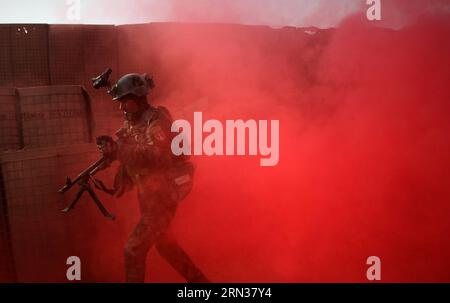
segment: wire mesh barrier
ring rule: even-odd
[[[20,131],[20,117],[18,114],[19,110],[18,109],[18,100],[15,88],[4,88],[0,87],[0,150],[19,149],[23,145],[21,136]]]
[[[51,188],[57,188],[57,179],[54,178],[58,169],[56,161],[48,157],[38,158],[34,152],[32,158],[20,157],[24,152],[16,152],[2,156],[2,171],[4,176],[5,196],[8,206],[8,220],[10,227],[10,232],[12,252],[15,263],[18,281],[42,281],[49,272],[45,269],[52,266],[51,261],[55,262],[62,249],[66,249],[67,243],[58,242],[62,237],[57,233],[64,233],[64,221],[56,218],[58,208],[63,207],[55,190],[51,191]],[[63,259],[57,262],[63,264]]]
[[[9,235],[11,255],[14,262],[17,281],[35,281],[39,282],[52,281],[65,281],[66,258],[72,254],[76,248],[70,236],[71,229],[80,224],[71,224],[71,218],[64,215],[61,211],[73,196],[74,193],[63,196],[57,192],[62,185],[66,175],[70,175],[88,165],[98,155],[90,145],[76,145],[53,148],[14,151],[3,153],[1,161],[3,180],[3,189],[2,205],[7,204],[7,212],[4,218],[9,224]],[[82,217],[90,216],[86,209],[80,208]],[[83,221],[84,228],[88,221]]]
[[[89,47],[85,42],[83,38],[83,25],[50,25],[49,36],[49,65],[51,81],[51,85],[66,85],[81,84],[85,85],[90,83],[85,83],[84,50],[83,46]]]
[[[114,26],[103,25],[99,26],[87,25],[50,25],[49,30],[49,54],[50,76],[52,85],[71,84],[80,84],[84,86],[93,101],[92,105],[95,112],[114,112],[117,108],[105,94],[104,91],[98,91],[92,88],[91,82],[91,78],[103,72],[107,67],[111,67],[113,71],[113,78],[117,76],[118,54],[117,28]]]
[[[118,59],[118,52],[117,29],[115,26],[95,26],[87,25],[82,27],[84,46],[84,57],[85,83],[86,89],[91,97],[93,102],[92,106],[94,112],[113,112],[117,110],[117,105],[111,102],[111,98],[105,94],[104,90],[96,90],[92,87],[91,78],[103,72],[107,67],[111,67],[113,71],[111,79],[115,79],[118,75],[117,73]]]
[[[4,132],[8,131],[8,136],[2,137],[2,149],[10,148],[1,155],[0,165],[1,169],[0,198],[0,264],[0,281],[35,281],[40,282],[65,280],[66,258],[71,255],[84,255],[91,246],[85,244],[82,248],[72,244],[75,234],[81,244],[97,228],[95,221],[99,219],[97,210],[91,207],[81,206],[82,211],[74,218],[62,215],[61,210],[74,197],[75,191],[63,197],[56,191],[62,186],[66,176],[75,176],[99,156],[94,144],[89,144],[91,136],[90,100],[80,86],[53,86],[16,89],[0,89],[1,111],[7,119],[2,120]],[[97,125],[99,134],[110,134],[119,126],[119,122],[107,115],[101,115]],[[20,141],[23,145],[24,149],[19,149]]]
[[[103,135],[108,135],[114,137],[115,132],[122,126],[123,122],[123,114],[119,112],[118,113],[110,114],[102,114],[96,115],[95,120],[95,126],[93,130],[93,137],[95,137]]]
[[[0,173],[0,236],[0,282],[10,282],[16,280],[14,262],[11,249],[11,245],[10,232],[8,218],[8,210],[4,185],[3,175],[4,174]],[[0,168],[1,171],[1,165]]]
[[[90,105],[79,86],[50,86],[48,87],[39,87],[18,89],[18,93],[20,102],[20,112],[22,123],[23,142],[25,148],[51,146],[65,144],[87,143],[91,141]]]
[[[11,54],[10,31],[10,25],[4,25],[0,24],[0,86],[7,86],[14,87],[13,68],[11,58]]]
[[[48,57],[48,25],[33,25],[22,24],[18,25],[11,25],[10,28],[11,50],[10,54],[13,67],[14,83],[16,87],[31,86],[46,85],[50,84]]]
[[[3,24],[0,28],[0,86],[10,86],[8,87],[46,85],[50,85],[48,59],[48,25],[24,24],[11,25]]]
[[[102,72],[108,67],[113,68],[113,77],[117,77],[118,55],[117,27],[113,26],[101,25],[72,25],[18,24],[14,25],[2,24],[0,28],[0,87],[27,87],[57,85],[83,85],[93,99],[98,99],[96,104],[100,105],[103,111],[116,109],[102,93],[91,88],[91,78]]]
[[[0,88],[0,150],[40,147],[64,144],[86,143],[91,141],[92,123],[89,98],[80,86],[45,86],[40,87],[16,89],[10,88]]]
[[[120,224],[107,225],[92,202],[85,203],[89,197],[82,197],[74,213],[64,214],[60,211],[73,199],[77,190],[62,195],[57,192],[64,182],[66,176],[75,176],[99,156],[91,138],[101,135],[112,135],[121,125],[123,118],[117,104],[103,91],[92,89],[91,78],[111,67],[114,71],[112,79],[117,79],[118,54],[117,27],[110,26],[13,24],[15,25],[0,25],[0,233],[0,281],[38,282],[55,281],[66,281],[66,258],[71,255],[86,256],[95,254],[96,246],[95,239],[112,231],[116,242]],[[95,269],[99,264],[85,266],[84,280],[103,280],[108,281],[109,277],[103,277],[96,274]],[[104,181],[108,182],[114,176],[108,175]],[[114,202],[108,206],[114,211]],[[109,257],[102,256],[102,263]],[[101,229],[108,228],[108,232]]]

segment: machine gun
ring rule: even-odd
[[[79,174],[73,181],[68,177],[66,177],[66,183],[59,191],[60,193],[64,193],[70,190],[74,185],[78,184],[80,187],[73,201],[62,211],[66,213],[72,210],[76,205],[84,192],[87,191],[90,196],[101,212],[105,217],[114,220],[115,216],[106,209],[101,202],[89,182],[92,181],[95,187],[109,194],[113,195],[116,191],[113,189],[108,189],[101,181],[94,178],[94,175],[101,170],[110,166],[114,159],[114,156],[107,156],[103,155],[102,157]],[[95,89],[99,89],[103,87],[110,89],[111,85],[109,79],[112,72],[111,68],[107,68],[103,73],[96,77],[92,78],[92,84]],[[112,141],[112,138],[104,136],[100,139],[107,140],[100,144],[97,139],[97,144],[99,148],[108,141]]]
[[[64,193],[71,189],[74,185],[78,184],[80,187],[73,201],[62,211],[66,213],[72,210],[78,202],[84,192],[87,191],[103,215],[107,218],[114,220],[116,217],[112,214],[105,208],[92,188],[90,184],[91,179],[97,188],[102,187],[108,191],[112,191],[105,188],[104,184],[100,181],[93,178],[94,175],[99,171],[110,165],[111,160],[104,156],[98,160],[78,175],[75,180],[72,181],[69,177],[66,177],[66,183],[59,191],[60,193]]]

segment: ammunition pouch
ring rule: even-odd
[[[179,202],[182,200],[191,192],[193,185],[194,166],[191,162],[187,162],[181,162],[175,163],[166,171],[166,177],[170,183],[173,190],[171,197],[173,201]]]

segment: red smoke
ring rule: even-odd
[[[445,242],[450,228],[448,221],[450,191],[447,184],[450,180],[449,164],[449,104],[448,73],[450,44],[448,39],[450,28],[448,17],[421,18],[417,23],[399,31],[373,27],[350,17],[330,38],[330,33],[319,33],[312,38],[299,29],[271,30],[267,28],[218,25],[161,24],[123,29],[122,72],[151,71],[156,79],[155,103],[169,107],[177,118],[192,120],[193,110],[203,111],[205,119],[280,119],[280,164],[272,168],[259,167],[258,158],[240,157],[196,157],[197,172],[194,191],[180,206],[174,225],[179,241],[214,281],[365,281],[366,259],[373,254],[382,258],[383,281],[448,281],[450,245]],[[150,281],[182,281],[168,266],[152,254],[148,268]],[[134,201],[123,202],[121,217],[128,217],[127,210]],[[135,217],[128,219],[127,232],[131,227]],[[147,39],[135,40],[136,32]]]
[[[358,17],[347,18],[337,30],[308,35],[301,29],[288,28],[275,30],[264,27],[245,27],[236,25],[186,24],[160,24],[121,27],[119,35],[120,72],[150,72],[155,76],[156,86],[152,102],[168,106],[175,118],[192,119],[193,111],[202,111],[205,119],[280,119],[280,164],[275,167],[260,167],[258,157],[194,157],[197,168],[194,191],[181,205],[173,226],[180,242],[213,281],[285,282],[323,282],[366,281],[366,258],[373,255],[382,259],[382,278],[384,282],[450,281],[450,245],[446,241],[450,229],[449,180],[450,125],[448,121],[450,93],[449,87],[450,22],[448,15],[427,13],[405,28],[397,31],[372,26]],[[148,281],[183,281],[153,251],[148,264]],[[127,234],[137,220],[137,201],[130,195],[118,202],[118,215]],[[115,269],[123,265],[118,252],[118,261],[108,266]],[[97,253],[108,249],[100,241]],[[111,243],[111,250],[123,244],[123,238],[121,243]]]
[[[450,194],[447,184],[450,179],[449,166],[449,125],[448,120],[450,92],[448,88],[450,60],[447,55],[450,49],[449,33],[450,25],[448,16],[424,17],[417,23],[397,32],[373,28],[354,19],[349,19],[340,26],[322,61],[322,71],[327,81],[341,84],[340,89],[345,91],[347,97],[337,100],[331,95],[327,99],[339,104],[335,114],[325,127],[309,133],[309,141],[300,140],[311,152],[306,171],[311,171],[310,178],[306,178],[306,190],[321,203],[315,207],[319,215],[311,222],[324,222],[325,226],[312,236],[319,249],[315,258],[319,259],[321,270],[311,268],[307,271],[320,272],[320,280],[364,281],[364,257],[371,255],[380,256],[384,263],[383,281],[448,281],[449,264],[445,261],[450,251],[445,235],[449,232],[448,215],[449,207],[447,202]]]

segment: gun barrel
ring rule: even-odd
[[[77,176],[75,180],[72,181],[68,176],[66,182],[66,183],[59,191],[60,193],[64,193],[68,191],[72,186],[76,184],[82,179],[94,174],[99,171],[100,166],[104,164],[106,161],[106,157],[103,156],[98,160],[92,164],[86,169]]]

